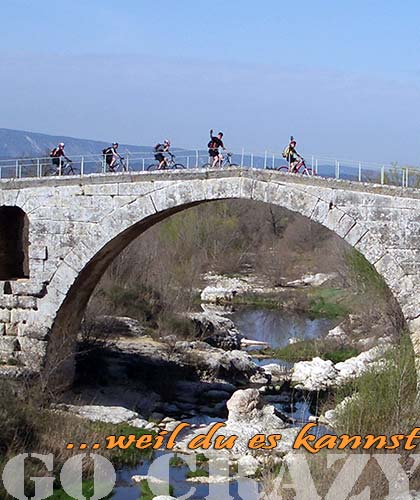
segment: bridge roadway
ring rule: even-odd
[[[237,199],[255,200],[284,207],[327,227],[364,255],[383,277],[399,304],[403,316],[410,330],[417,355],[420,359],[420,190],[313,177],[303,177],[274,171],[236,168],[219,170],[193,170],[146,173],[96,174],[91,176],[0,180],[0,210],[6,210],[7,217],[0,218],[0,224],[17,228],[23,232],[11,243],[2,240],[3,252],[0,259],[12,263],[16,253],[24,255],[11,276],[3,265],[0,288],[0,375],[7,377],[21,377],[28,373],[42,373],[45,379],[58,384],[71,381],[74,364],[75,339],[90,295],[107,267],[126,246],[148,228],[173,214],[193,206],[214,200]],[[12,225],[17,213],[21,214],[25,223]]]

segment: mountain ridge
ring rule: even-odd
[[[12,129],[0,128],[0,159],[5,159],[29,157],[40,157],[48,156],[50,150],[60,142],[66,143],[66,151],[69,155],[95,154],[99,153],[106,147],[111,144],[111,142],[89,139],[84,139],[67,136],[55,135]],[[124,152],[128,150],[132,152],[150,152],[154,148],[151,146],[138,146],[120,143],[120,151]]]

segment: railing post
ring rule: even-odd
[[[385,167],[386,166],[382,165],[381,170],[381,184],[383,185],[385,181]]]
[[[146,170],[145,169],[145,158],[142,158],[142,171]]]
[[[190,158],[191,157],[187,156],[187,160],[186,164],[187,162],[186,168],[188,169],[190,166]]]
[[[244,148],[242,148],[241,159],[241,168],[243,168],[244,164]]]
[[[195,151],[196,159],[196,168],[199,168],[199,151],[197,150]]]
[[[81,159],[81,166],[80,173],[82,177],[84,174],[84,156],[82,156]]]
[[[128,152],[126,162],[126,170],[128,173],[129,169],[129,161],[130,157]]]
[[[264,162],[264,169],[268,168],[267,167],[267,153],[268,155],[267,151],[265,151]]]
[[[312,172],[314,172],[314,157],[312,154],[311,159],[311,164]]]
[[[251,168],[253,168],[254,160],[254,156],[255,155],[251,154]]]
[[[62,157],[60,157],[59,160],[59,176],[63,175],[62,174]]]
[[[18,178],[19,176],[19,163],[17,159],[16,162],[16,166],[15,177]]]
[[[360,183],[362,180],[362,167],[361,162],[359,162],[358,171],[358,179]]]
[[[37,176],[38,178],[41,177],[40,172],[40,160],[38,157],[37,162]]]
[[[407,167],[406,172],[406,186],[408,189],[409,185],[409,170]]]
[[[318,159],[316,159],[315,162],[315,172],[318,176]]]
[[[339,161],[336,160],[336,179],[340,179],[340,165]]]
[[[273,152],[272,161],[272,167],[274,170],[275,166],[275,155]]]

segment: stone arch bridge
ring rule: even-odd
[[[89,297],[106,268],[129,243],[152,225],[175,213],[204,202],[225,199],[243,199],[260,201],[285,207],[325,226],[336,233],[365,256],[383,277],[399,303],[411,333],[416,352],[420,355],[420,190],[283,174],[278,172],[248,169],[229,169],[216,171],[201,171],[197,170],[147,173],[104,174],[78,177],[3,180],[0,186],[0,376],[12,378],[37,373],[71,382],[75,340]]]

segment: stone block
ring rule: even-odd
[[[11,355],[12,353],[20,348],[18,340],[16,336],[0,336],[0,352],[4,353],[5,354]]]
[[[7,323],[10,321],[10,317],[11,315],[10,310],[6,309],[0,309],[0,323]]]
[[[31,244],[29,248],[29,258],[35,260],[47,260],[48,256],[47,252],[47,248],[45,245],[41,245]]]

